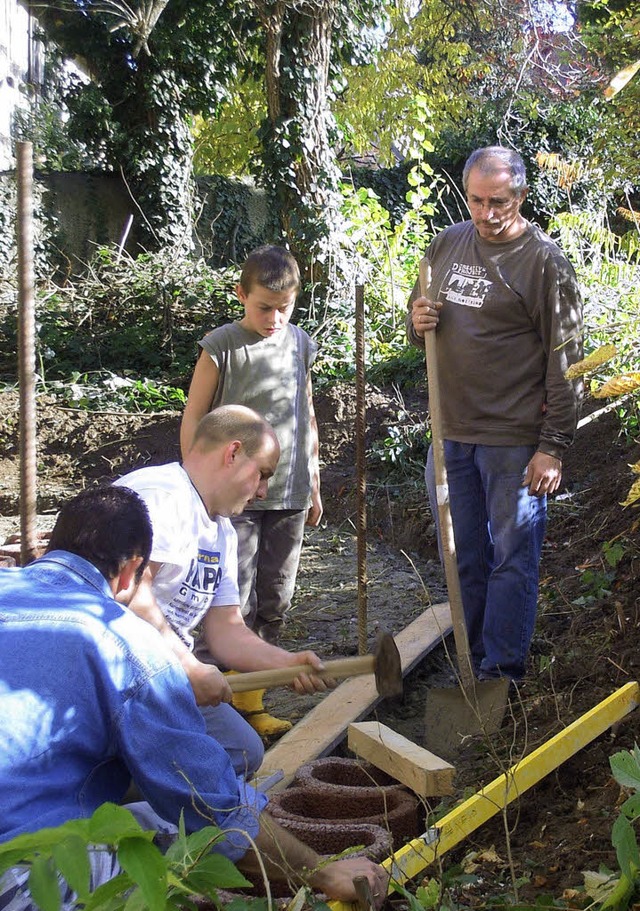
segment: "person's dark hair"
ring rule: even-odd
[[[245,406],[233,404],[220,406],[211,411],[200,420],[194,436],[193,446],[200,446],[206,449],[211,449],[234,440],[239,440],[248,456],[252,457],[264,446],[265,438],[273,436],[273,430],[266,420],[256,412]]]
[[[505,169],[511,173],[511,188],[514,193],[522,193],[528,186],[524,161],[516,151],[502,146],[491,146],[478,149],[471,153],[464,166],[462,179],[465,192],[467,191],[469,174],[472,168],[478,169],[482,174],[486,176]]]
[[[254,285],[259,285],[271,291],[278,292],[293,290],[298,291],[300,286],[300,274],[298,265],[292,254],[282,247],[271,245],[264,245],[254,250],[248,257],[242,269],[240,283],[245,293],[249,294]]]
[[[133,557],[142,557],[143,561],[136,572],[136,580],[140,579],[150,557],[152,542],[152,528],[146,505],[134,491],[120,486],[103,485],[85,490],[62,506],[49,541],[47,551],[64,550],[82,557],[93,564],[109,581],[115,578],[126,561]]]

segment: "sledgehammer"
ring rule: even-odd
[[[302,673],[318,676],[323,679],[339,680],[358,675],[374,674],[378,693],[384,697],[395,696],[402,692],[402,676],[400,655],[392,634],[386,633],[379,636],[374,654],[342,658],[325,661],[323,670],[319,671],[307,664],[298,665],[282,668],[232,674],[226,677],[232,692],[243,692],[290,684]]]

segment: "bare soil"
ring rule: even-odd
[[[640,459],[640,445],[621,438],[616,418],[610,414],[583,427],[565,461],[563,491],[551,503],[543,559],[539,618],[527,677],[512,705],[498,738],[470,740],[456,760],[457,795],[431,811],[442,811],[487,783],[640,672],[640,512],[620,506],[634,478],[627,467]],[[322,527],[307,532],[294,607],[285,627],[283,645],[292,649],[312,647],[325,658],[358,652],[358,604],[366,590],[369,639],[380,626],[397,633],[430,604],[446,600],[446,588],[438,561],[433,524],[420,478],[391,483],[377,469],[367,468],[367,564],[358,566],[355,443],[355,390],[348,385],[315,394],[321,434],[322,481],[325,517]],[[486,907],[514,894],[512,876],[519,880],[518,900],[530,904],[548,895],[572,907],[583,906],[583,871],[617,867],[610,836],[621,792],[611,777],[608,757],[640,740],[640,714],[637,710],[523,795],[506,814],[484,825],[444,860],[446,868],[458,863],[473,879],[464,888],[458,878],[451,887],[459,907]],[[179,414],[145,415],[82,412],[63,408],[44,395],[38,401],[38,524],[50,528],[60,501],[88,484],[117,477],[132,468],[177,459]],[[375,717],[420,745],[424,740],[426,688],[449,673],[445,651],[440,645],[407,678],[403,697],[382,704]],[[19,473],[18,398],[15,392],[0,392],[0,541],[19,529]],[[384,439],[401,410],[415,422],[424,420],[424,389],[407,390],[367,388],[367,447]],[[318,697],[301,698],[282,688],[268,693],[268,704],[274,712],[297,721]],[[618,563],[611,568],[602,549],[607,542]]]

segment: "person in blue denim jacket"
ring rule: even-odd
[[[19,835],[91,815],[103,802],[121,802],[133,777],[147,802],[130,807],[145,827],[173,833],[182,812],[188,833],[213,824],[221,828],[226,836],[215,848],[247,871],[258,867],[249,839],[255,842],[273,879],[307,871],[310,885],[339,900],[354,901],[353,877],[364,873],[376,893],[386,894],[385,870],[364,858],[352,858],[319,868],[318,856],[275,822],[266,810],[268,799],[235,773],[225,750],[207,733],[186,673],[160,634],[126,607],[148,562],[153,536],[146,506],[134,492],[124,487],[90,488],[62,506],[46,554],[27,566],[0,570],[0,843]],[[25,885],[27,871],[14,868],[0,878],[0,908],[18,911],[33,907]],[[103,852],[96,852],[93,886],[117,874],[117,864]]]

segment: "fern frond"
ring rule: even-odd
[[[640,474],[640,461],[637,462],[629,466],[632,472],[636,474]]]
[[[574,183],[584,176],[586,168],[581,161],[569,162],[556,153],[550,153],[540,150],[536,155],[536,161],[541,168],[555,173],[558,186],[563,189],[571,189]]]
[[[640,68],[640,60],[637,60],[622,69],[614,75],[609,84],[604,91],[604,97],[609,100],[619,93],[636,74]]]
[[[607,344],[600,347],[591,353],[584,359],[573,364],[565,372],[565,378],[572,379],[579,377],[591,372],[604,363],[616,356],[617,352],[617,348],[612,344]]]
[[[616,209],[616,213],[621,216],[624,220],[638,224],[640,223],[640,213],[635,212],[629,209],[623,207],[619,207]]]
[[[616,397],[634,391],[640,387],[640,372],[634,372],[615,377],[603,384],[600,388],[593,392],[593,396],[596,398]]]
[[[640,499],[640,478],[638,478],[633,484],[630,489],[625,500],[621,504],[623,507],[631,505]]]

